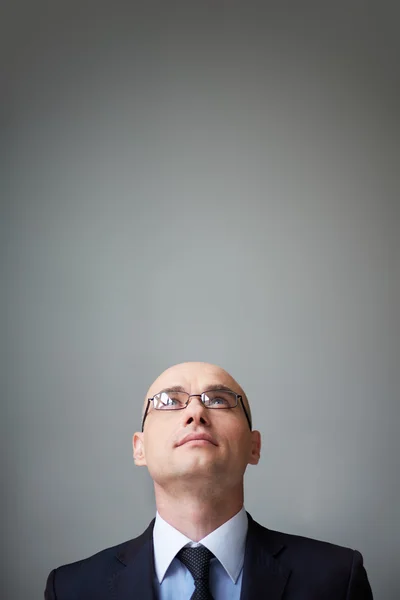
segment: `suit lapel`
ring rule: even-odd
[[[284,548],[284,546],[274,533],[260,526],[248,514],[249,525],[246,543],[245,557],[243,571],[242,588],[240,600],[254,600],[254,598],[268,598],[268,600],[280,600],[282,596],[290,574],[290,570],[279,560],[278,555]]]
[[[117,555],[118,565],[113,575],[109,581],[110,600],[133,600],[137,598],[141,600],[155,600],[154,585],[154,567],[153,544],[152,534],[154,525],[154,519],[147,530],[138,538],[127,543],[123,549]]]

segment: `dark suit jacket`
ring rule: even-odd
[[[241,596],[241,600],[372,600],[372,594],[360,552],[328,543],[266,529],[257,523],[248,514],[249,524],[246,545]],[[48,577],[45,593],[45,600],[155,600],[153,549],[153,521],[141,536],[111,548],[102,551],[91,557],[53,570]],[[176,590],[176,600],[187,600]]]

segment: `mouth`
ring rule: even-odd
[[[197,433],[191,433],[184,437],[177,445],[179,447],[183,445],[199,446],[203,446],[212,445],[217,446],[217,444],[209,434],[201,433],[195,434]]]

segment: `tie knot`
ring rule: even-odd
[[[204,580],[208,581],[209,573],[210,561],[214,554],[204,546],[201,545],[196,547],[183,547],[177,555],[178,559],[185,565],[190,572],[195,582],[199,580]]]

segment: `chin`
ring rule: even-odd
[[[182,476],[191,477],[195,477],[200,476],[208,478],[211,476],[213,476],[221,470],[218,466],[218,463],[210,457],[201,456],[197,455],[197,456],[194,455],[187,460],[185,462],[180,470]]]

